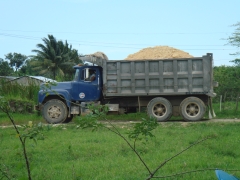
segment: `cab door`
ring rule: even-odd
[[[80,81],[80,75],[81,69],[76,69],[75,75],[73,80],[72,82],[72,86],[71,90],[72,100],[80,101],[79,93]]]
[[[95,101],[99,100],[100,96],[100,90],[99,86],[100,80],[100,73],[98,68],[94,67],[87,67],[83,69],[82,69],[80,73],[79,90],[78,89],[80,101]],[[95,78],[93,81],[89,80],[90,73],[89,72],[91,71],[95,71]]]

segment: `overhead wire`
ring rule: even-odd
[[[150,45],[148,44],[136,44],[118,43],[112,43],[100,42],[82,41],[72,40],[68,40],[68,42],[77,42],[72,44],[75,44],[91,46],[112,47],[119,48],[125,48],[140,49],[140,47],[128,47],[131,46],[135,46]],[[38,40],[43,38],[30,36],[20,35],[4,33],[0,33],[0,35],[5,36],[17,38],[29,39],[34,40]],[[191,46],[198,46],[198,47],[202,46],[206,46],[217,47],[215,46],[221,47],[225,45],[170,45],[173,46],[186,46],[184,47]],[[225,49],[219,48],[221,49],[185,49],[188,50],[236,50],[234,49]],[[120,46],[113,46],[101,45],[103,44],[121,45],[130,45],[126,47]],[[79,44],[80,43],[82,44]],[[98,44],[100,45],[97,45]]]
[[[182,34],[186,35],[185,34],[189,35],[190,34],[199,34],[197,35],[202,34],[228,34],[232,32],[59,32],[43,31],[35,31],[19,30],[12,30],[0,29],[0,31],[6,31],[10,32],[8,31],[23,32],[29,32],[27,33],[31,32],[36,33],[36,32],[47,33],[60,33],[77,34],[150,34],[154,35],[159,34],[168,34],[172,35],[175,34],[177,35]]]
[[[150,45],[148,44],[133,44],[119,43],[115,43],[97,42],[81,41],[73,40],[68,40],[69,43],[69,41],[73,42],[77,42],[71,44],[75,44],[87,46],[96,46],[107,47],[124,48],[139,49],[143,49],[140,47],[133,47],[131,46],[135,46]],[[27,39],[34,40],[38,40],[42,38],[38,37],[28,36],[22,35],[10,34],[4,33],[0,33],[0,35],[5,36],[17,38]],[[217,47],[215,46],[221,47],[225,45],[170,45],[173,46],[185,46],[185,47],[190,46],[207,47],[205,46]],[[217,49],[199,49],[193,48],[195,49],[184,49],[187,50],[222,50],[236,50],[234,49],[227,49],[223,48]],[[130,45],[128,46],[116,46],[104,45],[104,44],[121,45]],[[80,43],[82,44],[79,44]]]
[[[121,48],[142,49],[142,47],[132,47],[135,46],[148,46],[151,44],[136,44],[120,43],[102,42],[85,41],[71,40],[67,40],[67,41],[72,43],[73,44],[77,44],[81,46],[93,46],[108,47]],[[43,38],[32,36],[20,35],[16,34],[2,33],[0,32],[0,36],[3,36],[15,38],[19,38],[31,40],[39,40]],[[193,47],[223,47],[226,45],[182,45],[178,44],[180,45],[167,45],[176,47],[179,46],[184,47],[189,47],[189,46]],[[236,49],[216,48],[211,49],[189,48],[186,49],[184,48],[184,50],[204,50],[217,51],[222,50],[220,51],[231,50],[236,50]],[[0,29],[0,31],[18,31],[20,30],[4,30]],[[40,31],[21,31],[24,32],[42,32]],[[172,33],[157,33],[160,34],[174,34]],[[126,46],[114,46],[116,45],[128,45]],[[227,61],[225,60],[219,60],[219,59],[216,61]],[[204,34],[213,34],[211,33],[201,33]],[[221,33],[227,33],[225,32],[218,32]],[[188,34],[186,33],[179,33],[182,34]],[[60,32],[63,33],[68,33],[66,32]],[[230,61],[232,60],[227,60]],[[130,32],[129,34],[131,34]],[[177,34],[176,32],[175,34]],[[193,32],[192,34],[194,34]],[[214,34],[216,34],[215,32]]]

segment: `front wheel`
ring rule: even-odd
[[[161,122],[166,121],[171,118],[172,114],[172,106],[170,102],[167,99],[158,97],[153,99],[148,103],[147,110],[149,116],[157,119],[157,121]]]
[[[56,99],[52,99],[52,100],[46,102],[44,105],[42,113],[44,118],[48,123],[52,124],[56,124],[64,122],[67,118],[68,111],[66,105],[61,101]]]
[[[205,113],[206,109],[205,105],[202,100],[196,97],[188,97],[183,100],[180,105],[180,113],[184,120],[189,121],[197,121],[202,119]]]

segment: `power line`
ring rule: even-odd
[[[30,36],[19,35],[11,34],[4,33],[0,33],[0,35],[9,37],[13,37],[27,39],[37,40],[41,39],[41,38]]]
[[[38,32],[45,33],[60,33],[77,34],[155,34],[153,35],[158,34],[164,34],[164,35],[168,34],[172,35],[173,34],[178,34],[176,35],[182,34],[186,35],[193,34],[224,34],[233,33],[231,32],[53,32],[47,31],[49,32],[45,31],[34,31],[18,30],[12,30],[0,29],[2,31],[6,31],[10,32],[9,31],[21,32],[25,32],[40,33]]]
[[[111,43],[101,42],[85,41],[72,40],[68,40],[68,41],[80,43],[87,43],[102,44],[111,44],[116,45],[114,44],[121,45],[131,45],[135,46],[138,45],[151,45],[149,44],[137,44],[121,43]],[[38,40],[43,38],[40,37],[26,36],[22,35],[10,34],[4,33],[0,33],[0,35],[9,37],[13,37],[27,39]],[[171,45],[174,46],[226,46],[224,45],[184,45],[178,44],[180,45]],[[86,44],[81,44],[84,45],[88,45]],[[128,48],[127,46],[126,48]]]
[[[80,44],[78,45],[90,46],[94,46],[109,47],[120,48],[124,48],[139,49],[143,49],[139,47],[140,48],[136,47],[128,47],[114,46],[99,45],[85,44]],[[186,50],[219,50],[223,51],[228,50],[237,50],[235,49],[183,49]],[[191,46],[190,44],[189,46]]]
[[[141,46],[146,45],[144,46],[148,46],[151,44],[133,44],[119,43],[115,43],[97,42],[80,41],[74,40],[68,40],[68,42],[77,42],[72,44],[78,44],[81,46],[98,46],[104,47],[125,48],[138,49],[142,49],[142,47],[131,47],[134,46]],[[4,33],[0,33],[0,35],[9,37],[18,38],[33,40],[38,40],[43,38],[30,36],[20,35]],[[183,46],[187,47],[192,46],[199,47],[203,46],[205,47],[207,46],[214,47],[218,46],[219,47],[225,46],[223,45],[167,45],[170,46],[175,46],[173,47],[179,46]],[[196,48],[192,49],[193,48],[189,49],[183,49],[186,50],[215,50],[213,51],[219,50],[223,51],[228,50],[237,50],[235,49],[227,49],[223,48],[213,49],[202,49]],[[112,45],[129,45],[127,46],[110,46]],[[82,44],[79,44],[80,42]]]
[[[87,43],[102,44],[111,44],[126,45],[151,45],[149,44],[136,44],[122,43],[113,43],[99,42],[85,41],[70,40],[68,41],[75,42],[80,42]],[[174,46],[225,46],[223,45],[171,45]]]

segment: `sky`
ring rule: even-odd
[[[104,52],[110,60],[120,60],[125,58],[130,54],[135,53],[144,48],[158,46],[169,46],[187,52],[195,57],[200,57],[208,53],[213,53],[214,62],[214,66],[229,65],[234,65],[230,61],[240,57],[229,55],[240,50],[235,47],[228,45],[226,39],[234,33],[235,29],[232,25],[240,21],[240,0],[0,0],[0,58],[4,59],[6,54],[15,52],[27,55],[35,55],[32,50],[37,49],[36,44],[43,43],[42,38],[47,38],[48,34],[52,35],[58,40],[67,41],[73,48],[78,50],[79,54],[90,54],[99,51]]]

